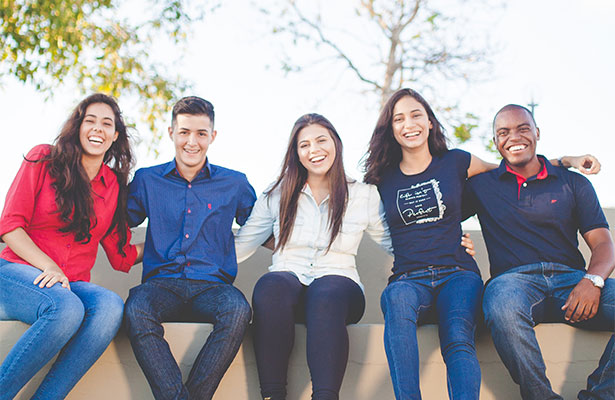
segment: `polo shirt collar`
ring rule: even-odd
[[[533,177],[528,178],[527,180],[538,179],[545,179],[548,177],[555,177],[559,176],[559,170],[555,167],[542,155],[537,155],[538,158],[542,165],[542,168],[538,174]],[[500,179],[504,176],[513,175],[511,176],[521,177],[515,173],[511,170],[509,168],[505,162],[505,160],[502,160],[497,170],[497,174]]]
[[[178,176],[182,176],[178,172],[175,158],[167,164],[162,173],[163,177],[173,173]],[[208,159],[206,157],[206,161],[204,166],[199,173],[196,178],[210,178],[212,175],[212,169]]]

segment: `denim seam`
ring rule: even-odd
[[[48,295],[42,291],[35,290],[29,285],[24,285],[21,281],[12,279],[5,275],[0,274],[0,278],[2,278],[11,283],[22,287],[27,290],[35,293],[40,294],[47,298],[51,303],[55,311],[56,308],[56,304],[52,297]],[[14,358],[16,360],[20,359],[20,358],[32,345],[41,334],[44,329],[39,329],[31,340],[22,347],[22,351],[17,354]],[[3,376],[0,376],[0,380],[4,379],[8,374],[16,365],[11,365],[7,370]],[[37,320],[41,318],[39,317]]]

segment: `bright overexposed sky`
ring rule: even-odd
[[[449,99],[444,89],[441,97],[427,99],[433,106],[454,101],[481,118],[481,132],[488,131],[493,114],[506,103],[526,104],[533,99],[538,105],[535,116],[542,135],[538,148],[539,152],[550,157],[563,155],[592,153],[600,159],[603,168],[599,175],[590,177],[603,206],[615,207],[615,132],[609,122],[615,108],[615,46],[615,0],[514,0],[488,22],[488,34],[500,50],[493,58],[494,67],[488,81],[470,85],[459,99]],[[357,165],[365,150],[378,114],[377,98],[365,95],[363,86],[349,74],[339,74],[340,68],[332,68],[330,75],[320,67],[301,73],[284,75],[279,67],[279,41],[267,33],[270,29],[262,15],[248,2],[227,2],[196,26],[187,51],[173,68],[195,84],[192,92],[177,95],[195,94],[212,101],[215,107],[218,136],[208,153],[210,162],[245,172],[258,194],[277,176],[292,125],[299,116],[308,112],[318,112],[329,118],[336,127],[344,144],[345,165],[350,176],[361,179]],[[5,78],[0,89],[0,117],[3,129],[0,156],[2,171],[0,175],[0,206],[25,153],[37,143],[52,143],[62,123],[82,96],[70,87],[59,88],[50,102],[28,85]],[[165,137],[159,146],[160,156],[156,159],[143,145],[139,146],[137,168],[169,161],[174,153],[171,141]],[[484,152],[482,143],[474,141],[461,147],[493,162],[495,157]],[[136,104],[119,100],[125,114],[136,117]],[[170,117],[170,110],[168,119],[158,122],[158,132],[166,132]],[[339,0],[340,7],[351,7],[351,0]],[[148,132],[142,128],[137,134],[147,140]]]

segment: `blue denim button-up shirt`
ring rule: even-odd
[[[137,226],[148,217],[148,222],[143,261],[143,282],[155,277],[168,277],[232,283],[237,273],[237,265],[232,228],[233,219],[242,226],[249,216],[256,198],[255,192],[244,174],[205,162],[205,166],[190,183],[179,175],[174,160],[168,163],[138,170],[129,187],[128,210],[130,226]]]

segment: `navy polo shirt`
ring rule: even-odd
[[[406,175],[396,166],[387,171],[378,187],[384,207],[394,250],[393,280],[401,274],[431,266],[456,266],[480,274],[475,261],[465,250],[461,243],[462,197],[471,155],[465,151],[454,149],[434,157],[425,171],[414,175]]]
[[[503,160],[497,169],[472,177],[468,182],[464,199],[464,212],[468,215],[477,213],[480,221],[482,232],[488,251],[492,278],[517,266],[543,262],[559,263],[584,271],[585,262],[579,249],[577,232],[583,234],[597,228],[608,228],[607,222],[592,185],[584,176],[560,167],[555,167],[542,156],[538,156],[544,168],[539,174],[526,180],[511,172]]]
[[[143,261],[143,282],[153,278],[167,277],[200,280],[212,282],[233,283],[237,272],[237,265],[232,227],[233,219],[242,226],[248,218],[256,198],[255,192],[243,173],[207,163],[190,183],[179,175],[174,160],[168,163],[138,170],[129,186],[128,211],[130,226],[137,226],[148,217],[148,222]]]

